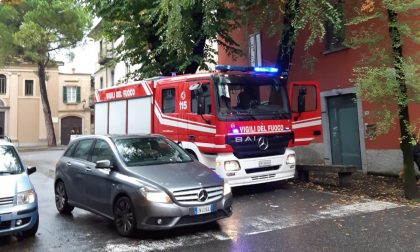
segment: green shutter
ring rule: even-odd
[[[76,102],[79,103],[81,102],[81,91],[80,93],[81,89],[78,85],[76,95]]]
[[[67,101],[67,87],[63,87],[63,103],[65,103],[66,105]]]

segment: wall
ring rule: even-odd
[[[81,133],[87,135],[91,134],[91,115],[89,105],[89,99],[91,95],[91,74],[79,74],[75,73],[71,74],[65,74],[61,73],[59,76],[59,96],[58,94],[59,104],[58,108],[60,125],[61,126],[61,121],[64,117],[70,116],[74,116],[82,118],[82,124],[83,128]],[[63,94],[63,88],[66,86],[76,86],[80,87],[80,103],[64,103]],[[59,137],[57,140],[61,145],[61,127],[59,129]]]
[[[0,69],[0,74],[4,74],[7,79],[7,91],[5,95],[0,95],[0,99],[4,100],[5,106],[2,110],[6,110],[6,125],[5,134],[10,137],[15,144],[20,147],[31,146],[40,146],[47,145],[46,136],[46,129],[39,89],[39,83],[36,65],[24,63],[19,65],[13,65]],[[56,136],[58,127],[58,100],[57,96],[58,88],[58,67],[47,67],[47,90]],[[34,80],[34,89],[33,96],[25,96],[25,80]]]
[[[368,52],[366,46],[358,49],[345,49],[334,51],[326,51],[325,42],[318,42],[307,51],[304,50],[304,44],[309,32],[304,32],[299,35],[293,56],[291,69],[289,73],[289,81],[310,80],[316,80],[320,82],[321,92],[332,93],[336,92],[337,94],[355,86],[350,80],[353,76],[353,69]],[[399,127],[397,121],[388,134],[379,136],[374,139],[365,138],[365,126],[375,122],[372,116],[373,112],[377,107],[364,101],[358,101],[361,144],[363,154],[364,171],[393,174],[398,174],[402,165],[402,154],[399,148]],[[232,36],[241,46],[245,56],[234,59],[225,52],[223,48],[219,46],[219,64],[248,65],[248,37],[252,32],[252,24],[246,27],[242,27],[232,32]],[[329,144],[319,137],[313,144],[307,147],[296,148],[299,162],[306,162],[317,163],[328,162],[330,149]],[[266,31],[262,31],[262,50],[263,66],[270,66],[275,65],[278,53],[278,37],[268,37]],[[390,50],[387,23],[371,22],[374,28],[385,36],[384,47]],[[410,104],[409,109],[411,122],[416,121],[420,129],[420,104]],[[405,40],[403,52],[407,55],[413,54],[420,51],[420,45],[416,45]],[[317,61],[312,68],[305,68],[305,59],[311,56],[315,57]],[[323,105],[322,109],[324,121],[328,109]],[[346,26],[347,37],[351,34],[351,28]],[[329,128],[323,127],[324,135],[329,133]],[[348,10],[353,10],[354,5],[348,4]],[[415,19],[412,17],[403,17],[403,19]]]

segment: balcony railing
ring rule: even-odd
[[[114,54],[113,50],[104,50],[98,53],[98,63],[101,65],[103,65],[107,63],[114,58]]]

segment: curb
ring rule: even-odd
[[[66,148],[66,146],[49,147],[45,147],[41,146],[43,147],[17,147],[18,151],[21,152],[26,152],[43,151],[48,151],[65,150]]]

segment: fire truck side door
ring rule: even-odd
[[[179,141],[179,126],[180,112],[178,104],[179,96],[179,90],[178,83],[170,83],[172,84],[159,85],[156,89],[156,98],[154,106],[155,115],[154,124],[154,132],[160,134],[164,135],[169,138],[175,141]]]
[[[188,126],[188,141],[193,142],[197,142],[200,147],[207,146],[211,146],[214,142],[214,137],[216,129],[214,125],[216,120],[215,115],[215,110],[213,102],[213,91],[210,84],[209,80],[202,80],[196,81],[186,82],[185,88],[188,106],[186,110],[186,116],[189,123]],[[198,84],[200,85],[200,95],[203,102],[204,102],[203,107],[203,113],[201,116],[198,112],[198,92],[195,90],[190,90],[190,86],[191,87]]]
[[[294,146],[309,145],[317,136],[321,135],[321,112],[319,84],[317,81],[302,81],[298,82],[293,82],[289,84],[289,89],[292,117],[292,128],[295,137]]]

